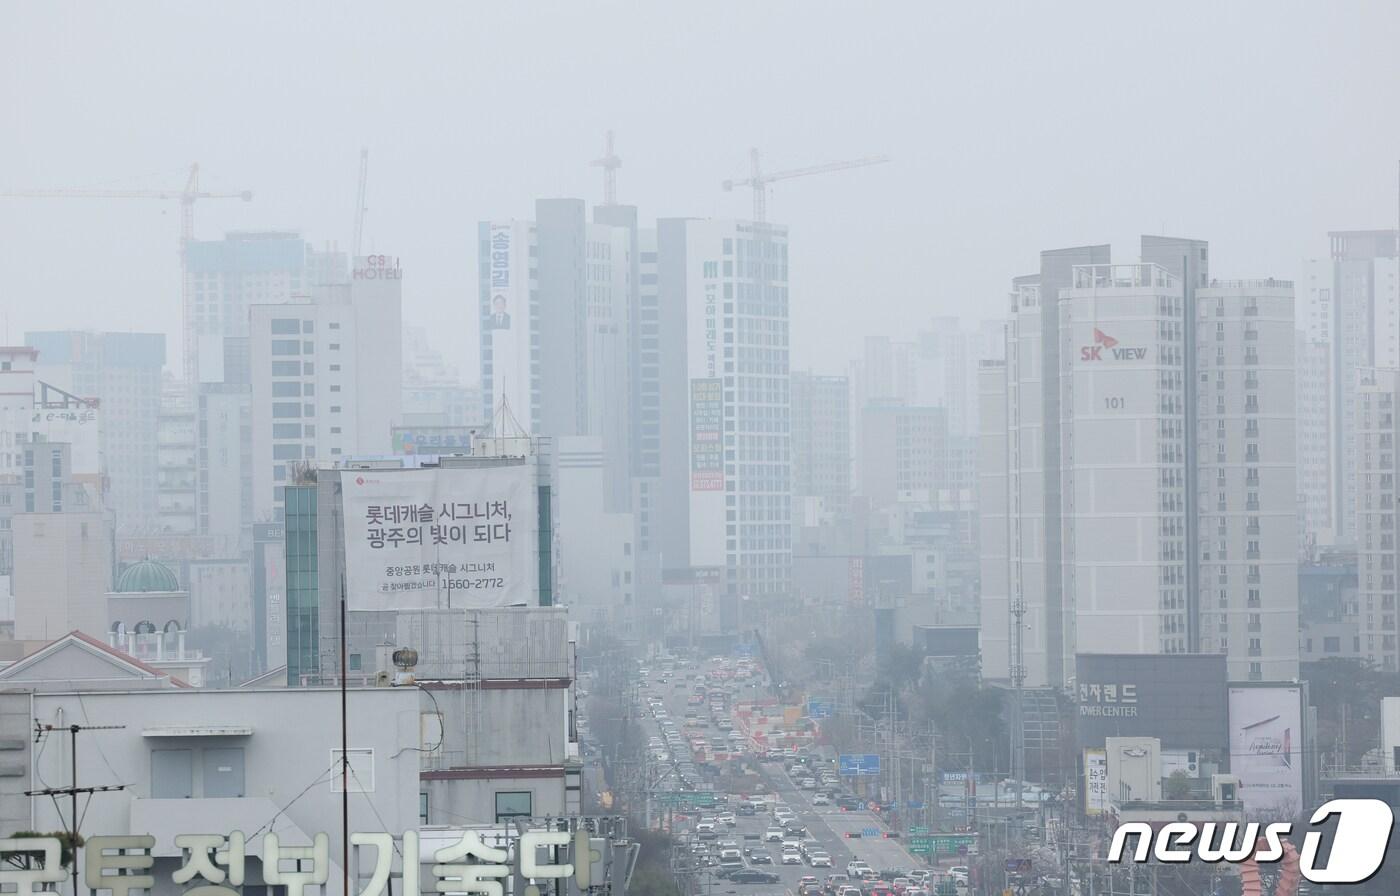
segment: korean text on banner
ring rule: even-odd
[[[374,610],[488,607],[537,602],[537,501],[532,468],[524,464],[494,467],[348,472],[342,479],[348,610]]]

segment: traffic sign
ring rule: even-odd
[[[844,776],[878,776],[880,772],[880,756],[876,754],[840,754],[839,759],[839,773]]]
[[[829,718],[834,714],[834,701],[822,698],[809,698],[807,702],[807,713],[808,717],[815,720]]]
[[[716,804],[716,797],[714,791],[661,791],[653,794],[654,800],[659,804],[665,806],[692,808],[710,808]]]
[[[909,833],[911,836],[916,835],[926,835],[930,832],[928,826],[916,825],[912,825],[909,829]]]
[[[909,851],[914,854],[927,855],[933,851],[933,838],[926,836],[913,836],[909,841]]]

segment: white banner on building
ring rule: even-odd
[[[1229,711],[1231,771],[1240,779],[1240,796],[1251,819],[1263,821],[1290,820],[1303,809],[1302,714],[1302,697],[1299,687],[1230,687],[1228,701]]]
[[[1095,816],[1105,814],[1109,807],[1108,786],[1107,755],[1105,749],[1084,749],[1085,799],[1085,815]]]
[[[348,471],[342,476],[348,610],[449,609],[537,603],[537,501],[532,466],[520,465],[482,468]]]

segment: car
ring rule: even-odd
[[[932,871],[928,869],[912,869],[906,872],[904,876],[910,879],[911,883],[918,885],[923,885],[928,883],[932,877]]]
[[[784,848],[781,855],[781,864],[786,865],[792,864],[797,865],[802,864],[802,858],[800,852],[795,848]]]
[[[832,860],[830,855],[824,851],[811,851],[808,856],[809,864],[814,868],[822,867],[823,868],[828,868],[832,867]]]
[[[968,866],[953,866],[947,869],[947,876],[955,881],[968,882],[970,873]]]
[[[817,780],[811,777],[805,777],[800,780],[799,785],[802,789],[811,790],[817,788]]]
[[[751,817],[756,815],[756,810],[754,804],[748,801],[741,801],[734,812],[738,816]]]
[[[861,800],[850,796],[842,796],[837,799],[836,803],[839,808],[849,811],[861,809],[864,805]]]
[[[781,847],[784,851],[791,850],[801,853],[802,844],[801,840],[786,835],[781,842]]]
[[[802,840],[809,839],[811,835],[806,828],[795,822],[785,825],[785,833],[790,837]]]
[[[694,830],[698,834],[715,831],[715,821],[711,818],[702,818],[695,826]]]
[[[813,887],[817,886],[817,876],[814,874],[805,874],[797,879],[797,887]]]
[[[849,876],[838,873],[832,873],[827,875],[825,882],[825,887],[828,893],[834,895],[842,887],[849,883]]]
[[[847,885],[841,888],[838,892],[838,896],[863,896],[863,895],[859,887]]]
[[[754,849],[750,851],[749,858],[750,863],[754,865],[766,864],[770,865],[773,864],[773,859],[770,853],[765,850]]]
[[[777,827],[769,827],[764,834],[764,840],[767,842],[781,842],[784,837],[784,829]]]
[[[827,806],[831,805],[831,800],[827,795],[819,793],[811,797],[811,805],[815,807],[820,806]]]
[[[896,892],[902,896],[911,885],[910,879],[901,875],[894,877],[890,880],[890,885]]]
[[[893,889],[887,884],[883,882],[872,882],[871,886],[867,890],[867,896],[895,896]]]
[[[870,866],[863,861],[857,860],[851,860],[846,867],[846,874],[851,878],[856,879],[861,877],[864,872],[870,870]]]
[[[731,828],[737,826],[737,819],[735,813],[722,813],[716,817],[716,822],[727,825]]]
[[[727,880],[733,883],[750,884],[775,884],[781,882],[781,876],[775,873],[747,868],[742,868],[725,875]]]

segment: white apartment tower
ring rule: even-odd
[[[786,228],[743,221],[665,219],[658,223],[659,281],[662,320],[663,392],[671,396],[663,407],[662,446],[663,499],[669,515],[685,507],[684,526],[669,526],[662,548],[667,567],[722,569],[725,585],[720,624],[730,631],[743,623],[742,608],[748,601],[787,594],[791,575],[791,479],[789,321]]]
[[[358,258],[350,284],[315,288],[311,297],[273,305],[254,305],[250,307],[249,350],[251,381],[251,456],[254,522],[281,521],[284,487],[292,483],[296,465],[311,461],[338,462],[343,456],[389,454],[391,429],[398,421],[402,397],[401,268],[393,257]]]
[[[1397,562],[1400,558],[1396,545],[1395,510],[1397,467],[1395,446],[1400,429],[1397,425],[1397,399],[1400,395],[1400,369],[1366,368],[1356,371],[1355,406],[1358,496],[1355,522],[1358,553],[1358,616],[1362,656],[1389,672],[1400,668],[1400,650],[1397,646]]]
[[[1396,230],[1331,232],[1329,257],[1309,262],[1303,290],[1306,310],[1304,329],[1310,340],[1325,346],[1330,438],[1325,473],[1329,494],[1327,519],[1317,520],[1327,537],[1346,538],[1352,535],[1357,516],[1355,392],[1360,369],[1400,367],[1400,261]],[[1322,457],[1315,451],[1299,460],[1309,465],[1302,478],[1305,483],[1321,482],[1324,474],[1315,469]]]
[[[984,674],[1009,680],[1019,651],[1027,685],[1062,686],[1073,680],[1075,653],[1226,653],[1232,680],[1288,680],[1298,675],[1292,284],[1279,281],[1215,282],[1208,280],[1206,246],[1198,241],[1145,237],[1141,264],[1073,264],[1051,310],[1041,277],[1020,278],[1014,286],[1006,365],[982,367],[981,462]],[[1056,333],[1057,374],[1043,382],[1046,326]],[[1056,460],[1045,448],[1053,428],[1061,450]],[[1059,410],[1046,413],[1052,392]],[[1019,639],[1013,622],[1020,609]]]
[[[1294,298],[1291,282],[1263,281],[1216,281],[1196,292],[1197,326],[1197,407],[1199,540],[1200,652],[1227,654],[1231,680],[1292,681],[1298,670],[1297,524]]]

